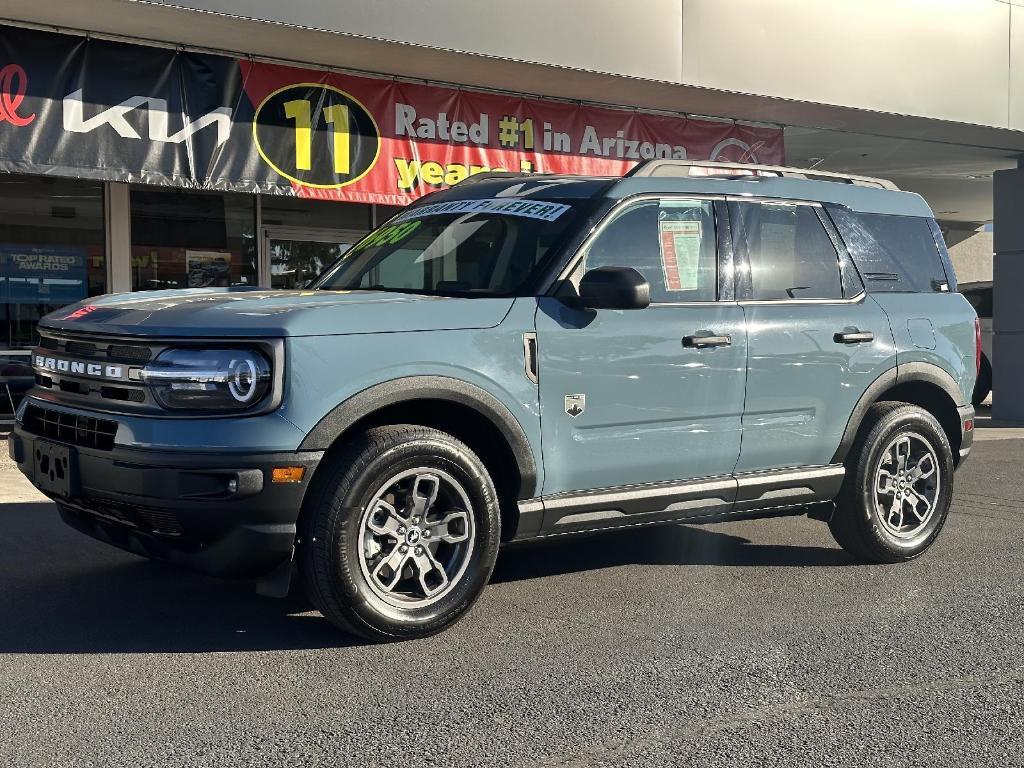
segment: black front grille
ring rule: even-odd
[[[97,344],[70,340],[66,342],[65,351],[69,354],[79,356],[94,356],[97,352]]]
[[[165,342],[156,340],[151,344],[129,338],[82,335],[66,335],[62,332],[42,329],[37,356],[45,360],[36,371],[36,382],[39,387],[50,390],[60,398],[52,401],[68,407],[119,413],[153,413],[158,408],[141,381],[139,370],[156,357],[167,346]],[[115,366],[121,373],[115,377],[106,377],[108,366]],[[83,364],[91,367],[91,372],[83,368]]]
[[[116,421],[69,413],[29,403],[26,409],[22,423],[23,427],[32,434],[81,447],[109,450],[113,447],[115,434],[118,426]]]
[[[88,385],[83,385],[75,381],[63,380],[59,382],[59,389],[63,392],[69,392],[77,394],[88,394],[89,389]]]
[[[107,350],[107,355],[111,358],[136,362],[146,362],[150,360],[152,355],[150,349],[145,346],[116,344],[111,344]]]
[[[102,498],[89,496],[82,500],[82,506],[87,511],[130,526],[146,533],[172,537],[183,536],[184,530],[177,516],[173,511],[143,506]]]
[[[106,359],[114,362],[145,363],[153,358],[153,350],[148,345],[126,343],[108,342],[104,340],[90,341],[43,335],[40,339],[40,347],[77,357]]]
[[[141,403],[145,402],[145,395],[142,389],[136,388],[132,388],[109,386],[103,386],[101,389],[101,397],[108,399],[122,401],[127,401]]]

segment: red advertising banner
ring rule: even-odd
[[[208,53],[141,46],[121,42],[0,26],[0,171],[100,179],[197,189],[255,192],[401,205],[479,172],[498,169],[532,173],[620,175],[644,159],[670,157],[778,164],[784,159],[782,129],[591,106],[257,62]]]
[[[455,184],[472,174],[492,170],[560,174],[621,175],[642,160],[654,158],[700,159],[777,164],[783,163],[783,132],[779,129],[591,106],[324,72],[242,61],[243,89],[256,108],[253,124],[257,151],[281,175],[291,180],[297,195],[402,206],[429,192]],[[269,141],[261,140],[262,125],[295,131],[296,141],[273,141],[272,130],[267,130]],[[317,128],[331,131],[334,140],[321,142],[327,151],[304,144]],[[349,163],[345,168],[332,166],[340,152],[348,152]],[[264,144],[277,147],[277,157]]]

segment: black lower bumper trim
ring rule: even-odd
[[[323,454],[319,451],[252,454],[189,454],[116,447],[106,451],[70,446],[72,470],[70,480],[60,492],[38,475],[36,441],[53,442],[25,431],[19,424],[9,437],[9,452],[19,469],[59,507],[64,520],[74,528],[105,542],[136,553],[222,575],[255,576],[269,572],[291,557],[299,512],[315,468]],[[297,483],[272,483],[272,469],[278,466],[304,466],[304,479]]]
[[[93,510],[57,501],[58,509],[65,523],[97,540],[142,556],[167,562],[218,576],[241,577],[257,577],[267,574],[291,558],[295,542],[296,524],[248,524],[235,526],[218,538],[210,541],[183,539],[171,539],[146,533],[127,525],[96,514]]]
[[[958,407],[958,415],[960,423],[961,435],[960,447],[958,453],[958,465],[967,459],[973,444],[975,423],[975,408],[971,405]],[[970,429],[966,428],[970,424]]]

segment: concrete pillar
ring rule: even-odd
[[[127,292],[132,290],[131,260],[131,235],[130,188],[127,183],[108,182],[105,186],[105,208],[107,251],[107,293]]]
[[[1024,283],[1024,166],[1013,169],[996,171],[993,178],[994,207],[993,220],[993,245],[994,251],[993,274],[993,419],[1024,422],[1024,303],[1020,299],[1019,289]]]

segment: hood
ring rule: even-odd
[[[242,288],[212,288],[115,294],[89,299],[48,314],[40,322],[39,327],[69,331],[123,335],[195,337],[260,337],[309,336],[487,328],[499,324],[511,307],[512,298],[458,298],[364,291],[263,290]]]

